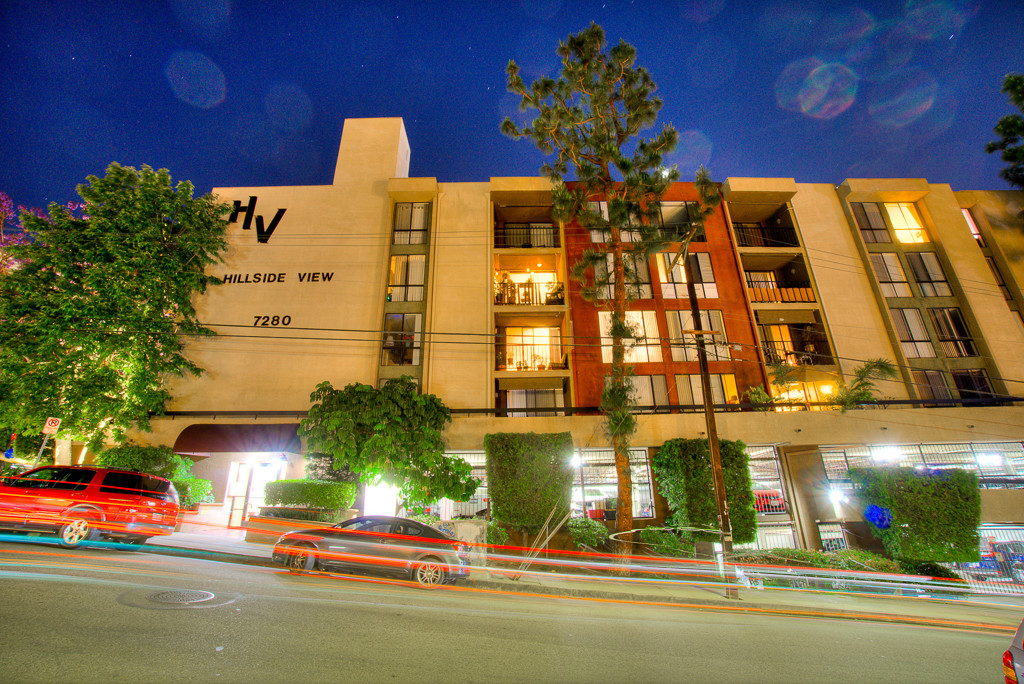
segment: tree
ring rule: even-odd
[[[24,232],[14,229],[18,214],[14,207],[12,199],[4,192],[0,192],[0,274],[6,274],[19,265],[9,253],[8,246],[26,243]],[[29,210],[22,206],[18,206],[20,211],[29,211],[36,215],[39,210]]]
[[[439,398],[431,394],[421,394],[414,380],[404,376],[387,380],[380,389],[356,382],[340,390],[334,389],[330,382],[320,383],[311,395],[312,406],[300,425],[300,434],[306,439],[309,451],[332,455],[335,468],[346,468],[359,475],[361,480],[368,483],[385,482],[398,488],[405,503],[425,503],[447,498],[460,501],[470,498],[480,482],[471,475],[471,467],[462,459],[445,455],[443,429],[451,420],[451,412]]]
[[[555,160],[542,166],[542,173],[553,182],[553,214],[558,221],[576,221],[582,226],[604,234],[604,247],[587,251],[572,269],[584,297],[594,301],[610,289],[610,329],[612,361],[602,398],[602,412],[614,452],[618,482],[616,530],[624,533],[632,529],[632,488],[629,458],[629,439],[636,429],[630,378],[633,368],[626,363],[627,341],[636,337],[627,320],[628,300],[639,295],[635,270],[647,267],[647,258],[666,244],[660,233],[659,200],[678,177],[677,169],[663,167],[663,155],[674,149],[679,134],[668,124],[652,139],[640,138],[639,132],[653,126],[663,102],[653,94],[657,87],[646,70],[635,66],[636,49],[622,41],[605,52],[605,37],[601,27],[595,24],[559,44],[557,52],[563,62],[559,79],[542,77],[527,88],[514,61],[507,66],[507,90],[521,97],[521,109],[539,110],[531,124],[521,127],[506,118],[500,130],[514,139],[529,139]],[[594,200],[607,202],[607,214],[592,204]],[[571,166],[576,182],[566,182]]]
[[[1012,104],[1022,113],[1006,115],[1000,119],[994,129],[995,133],[1000,136],[999,140],[988,143],[985,148],[987,153],[1001,152],[1001,159],[1008,164],[1000,173],[1003,178],[1018,189],[1024,190],[1024,115],[1024,74],[1011,73],[1005,76],[1001,92],[1007,94]]]
[[[20,433],[39,434],[47,416],[62,417],[61,434],[98,446],[106,436],[120,442],[128,427],[148,428],[150,413],[161,413],[169,394],[163,383],[170,377],[201,373],[201,369],[184,355],[184,336],[214,334],[198,322],[192,298],[219,280],[204,273],[225,248],[226,207],[209,195],[194,199],[191,182],[172,184],[168,170],[138,169],[111,163],[104,178],[89,176],[77,189],[84,202],[76,207],[50,204],[48,216],[22,210],[21,217],[28,241],[7,249],[22,266],[0,275],[0,407],[7,423]]]
[[[181,509],[193,509],[200,503],[213,502],[212,481],[196,477],[192,472],[194,463],[191,459],[176,454],[169,446],[141,446],[129,443],[120,445],[104,450],[95,457],[98,466],[140,471],[163,477],[171,480],[179,496]]]

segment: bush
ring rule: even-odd
[[[730,562],[769,565],[785,565],[837,570],[867,571],[899,574],[904,572],[899,563],[880,555],[859,549],[845,549],[833,552],[825,552],[814,550],[786,548],[778,548],[766,550],[739,550],[731,556]]]
[[[889,512],[892,521],[887,526],[877,527],[878,521],[870,521],[872,532],[880,538],[888,554],[894,558],[916,561],[971,562],[979,560],[980,495],[977,474],[963,470],[955,469],[922,472],[911,468],[850,469],[850,476],[865,507],[876,506]]]
[[[604,544],[608,538],[608,531],[604,524],[596,520],[584,517],[571,518],[566,525],[573,543],[580,547],[584,545],[594,548],[598,548]]]
[[[264,501],[270,506],[292,506],[303,508],[334,510],[344,510],[350,508],[355,500],[357,487],[356,483],[347,483],[300,479],[280,480],[267,483],[264,494]]]
[[[943,579],[961,580],[962,578],[944,566],[928,561],[921,562],[901,560],[899,563],[904,573],[938,578]]]
[[[488,545],[504,545],[508,543],[509,537],[508,533],[497,520],[488,520],[486,540]]]
[[[327,522],[331,523],[342,522],[344,518],[345,511],[341,510],[308,509],[298,508],[275,507],[261,507],[259,515],[263,517],[316,522]]]
[[[717,504],[715,497],[708,439],[674,439],[666,442],[659,448],[652,461],[652,465],[660,491],[665,497],[672,512],[671,525],[683,529],[691,527],[713,530],[719,529]],[[741,441],[719,440],[719,448],[734,543],[752,542],[756,536],[757,522],[745,445]],[[719,541],[719,532],[693,532],[693,538],[708,541]]]
[[[904,572],[900,564],[884,556],[860,549],[844,549],[827,553],[831,561],[829,567],[836,569],[853,570],[864,570],[896,574]]]
[[[531,533],[538,532],[554,508],[555,512],[551,518],[556,524],[566,515],[571,498],[570,490],[574,473],[570,463],[573,448],[571,433],[565,432],[552,434],[520,433],[486,434],[484,442],[487,460],[488,491],[490,498],[492,517],[514,528]]]
[[[651,547],[656,553],[676,557],[689,557],[694,554],[695,548],[692,542],[683,539],[677,534],[667,529],[652,527],[647,527],[640,530],[639,537],[641,542]]]
[[[212,502],[214,498],[212,494],[212,481],[196,477],[192,472],[194,462],[190,459],[177,454],[168,446],[142,446],[129,443],[109,448],[96,455],[96,463],[103,467],[118,468],[143,472],[167,478],[172,482],[179,496],[179,502],[182,509],[193,509],[200,503]]]

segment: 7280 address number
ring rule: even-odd
[[[286,315],[284,316],[255,315],[253,326],[256,327],[266,327],[289,326],[291,322],[291,316]]]

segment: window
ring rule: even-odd
[[[408,244],[426,244],[430,218],[430,202],[406,202],[404,203],[396,203],[394,217],[393,244],[403,245]]]
[[[564,407],[563,391],[559,389],[531,389],[513,390],[506,390],[506,400],[507,416],[512,417],[541,416],[559,415],[563,412],[547,411],[538,411],[534,409],[550,409]]]
[[[622,256],[625,275],[627,296],[628,299],[649,299],[653,297],[649,268],[644,252],[624,252]],[[601,290],[601,299],[613,299],[614,278],[613,255],[608,253],[604,263],[595,263],[595,278],[598,283],[608,280]]]
[[[947,386],[942,372],[937,370],[911,370],[911,376],[914,387],[919,398],[923,399],[942,400],[951,399],[952,396]]]
[[[772,445],[762,447],[747,447],[748,465],[754,497],[754,508],[759,513],[786,513],[782,482],[780,474],[777,451]]]
[[[625,349],[625,363],[661,362],[663,359],[656,313],[652,311],[626,311],[625,316],[625,322],[633,331],[634,339],[624,339]],[[602,339],[602,363],[612,363],[611,312],[602,311],[598,312]]]
[[[424,285],[425,255],[400,255],[391,257],[387,301],[392,302],[423,301]]]
[[[683,333],[684,330],[694,330],[692,311],[673,310],[666,313],[670,344],[674,361],[698,361],[696,335]],[[713,336],[703,335],[708,360],[731,360],[730,348],[728,344],[722,312],[717,310],[699,311],[701,327],[695,328],[704,331],[715,331],[719,333]]]
[[[661,294],[663,298],[688,299],[688,292],[684,268],[681,259],[670,271],[669,268],[675,259],[675,253],[658,253],[656,261],[661,285]],[[718,292],[709,254],[704,252],[688,254],[690,270],[693,274],[696,296],[703,299],[718,298]]]
[[[605,222],[609,222],[609,216],[608,203],[606,201],[588,202],[588,210],[598,213]],[[604,229],[591,229],[590,234],[592,243],[608,243],[611,239],[611,230],[606,228]],[[641,238],[639,232],[622,229],[620,232],[620,238],[621,242],[626,243],[638,242]]]
[[[898,242],[906,244],[929,242],[928,237],[925,233],[920,219],[912,203],[885,203],[884,206],[894,230]]]
[[[994,396],[987,374],[983,369],[970,369],[966,370],[951,370],[951,376],[962,400],[982,400],[991,401]]]
[[[670,404],[667,392],[667,385],[665,375],[640,375],[638,376],[630,376],[628,380],[633,391],[633,399],[637,408],[636,413],[653,413],[658,411],[658,406],[663,407]]]
[[[580,463],[573,480],[571,491],[574,511],[581,513],[584,506],[589,510],[600,510],[604,508],[608,499],[616,498],[618,493],[618,479],[614,452],[610,449],[580,449],[578,452]],[[629,458],[632,487],[632,512],[634,517],[650,518],[654,516],[653,492],[651,475],[647,450],[643,448],[629,448]]]
[[[69,468],[51,468],[35,471],[31,475],[15,480],[12,484],[16,486],[45,489],[54,489],[76,491],[84,490],[92,480],[95,475],[95,471],[86,469],[80,470]]]
[[[558,232],[551,223],[506,223],[503,227],[503,243],[499,246],[506,247],[528,248],[535,247],[558,247]]]
[[[947,282],[940,264],[935,253],[931,252],[907,252],[906,257],[911,271],[921,290],[922,297],[946,297],[953,295]]]
[[[891,309],[890,311],[903,354],[908,358],[922,358],[935,356],[934,347],[930,339],[921,313],[918,309],[911,308],[909,309]]]
[[[897,253],[869,253],[870,260],[884,297],[911,297],[911,292]]]
[[[778,284],[776,276],[773,271],[746,271],[745,276],[747,286],[751,288],[770,289],[778,289]]]
[[[1012,298],[1009,290],[1006,285],[1004,280],[992,257],[986,257],[986,261],[1001,292],[1006,300],[1011,300]]]
[[[970,210],[966,208],[962,208],[961,210],[965,220],[968,225],[972,235],[975,239],[980,247],[985,247],[985,242],[974,220]]]
[[[691,229],[693,220],[698,217],[698,207],[696,202],[662,202],[660,206],[661,218],[661,224],[665,237],[686,237]],[[692,241],[705,242],[704,230],[698,230]]]
[[[871,203],[851,203],[851,208],[864,243],[890,243],[891,239],[877,204]]]
[[[402,365],[420,365],[422,314],[385,314],[383,348],[381,365],[385,366]]]
[[[688,405],[703,406],[703,388],[700,374],[692,375],[675,375],[678,396],[680,405]],[[716,405],[728,403],[738,403],[738,395],[734,374],[711,374],[710,378],[713,402]]]
[[[940,348],[945,356],[950,358],[976,356],[976,351],[973,340],[958,308],[930,308],[928,312],[938,339]]]
[[[504,365],[507,370],[544,370],[549,368],[562,367],[561,333],[560,328],[510,326],[499,330],[499,367]]]

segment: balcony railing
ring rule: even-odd
[[[534,371],[555,370],[567,370],[568,355],[563,353],[560,347],[553,347],[549,345],[511,344],[506,344],[496,349],[496,370]]]
[[[532,306],[555,305],[561,305],[565,303],[564,292],[564,285],[558,282],[540,283],[525,283],[506,282],[495,285],[495,305],[528,305]]]
[[[555,225],[521,224],[503,224],[495,227],[495,248],[527,248],[550,247],[556,248],[560,246],[559,231]]]
[[[818,352],[812,349],[793,349],[779,348],[766,342],[762,347],[767,364],[784,363],[795,366],[806,365],[834,365],[835,361],[829,354]]]
[[[795,230],[790,227],[772,227],[736,226],[735,231],[738,247],[799,247],[799,242]]]
[[[809,282],[793,282],[777,286],[768,286],[764,283],[752,283],[748,280],[747,288],[751,301],[756,303],[763,302],[783,303],[794,302],[814,302],[815,298]]]

